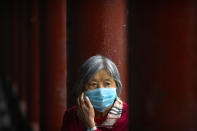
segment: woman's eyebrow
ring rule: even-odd
[[[97,80],[93,79],[92,79],[88,82],[99,82]]]
[[[108,78],[103,81],[112,81],[112,79],[110,78]]]

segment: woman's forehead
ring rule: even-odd
[[[94,74],[89,80],[89,81],[93,81],[104,80],[109,80],[107,79],[111,80],[112,78],[109,72],[108,73],[105,69],[101,69],[101,70]]]

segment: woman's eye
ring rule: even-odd
[[[106,86],[110,86],[110,84],[111,83],[107,82],[103,84]]]
[[[90,83],[89,86],[93,86],[94,87],[98,85],[95,83]]]

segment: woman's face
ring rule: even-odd
[[[106,70],[103,69],[99,71],[86,82],[85,87],[85,91],[86,91],[98,88],[116,88],[116,84],[115,82],[110,75]]]

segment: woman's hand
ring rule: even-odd
[[[95,122],[94,120],[95,114],[94,109],[88,97],[86,95],[85,102],[84,99],[84,93],[82,93],[80,97],[77,98],[77,114],[78,116],[86,127],[89,128],[91,128],[95,126]]]

